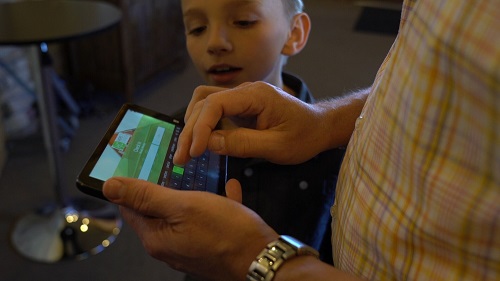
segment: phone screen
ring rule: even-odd
[[[128,110],[106,146],[101,156],[97,161],[89,176],[105,181],[114,176],[121,176],[137,178],[164,185],[168,173],[164,172],[171,170],[178,171],[182,167],[175,167],[172,161],[175,152],[177,139],[181,131],[181,127],[132,110]]]

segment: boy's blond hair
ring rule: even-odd
[[[285,14],[289,17],[291,18],[297,14],[302,12],[304,6],[302,0],[282,0],[285,10]]]

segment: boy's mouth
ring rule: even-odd
[[[213,66],[215,67],[211,67],[208,71],[209,74],[226,74],[239,71],[243,68],[228,66]]]
[[[227,65],[217,65],[219,66],[214,66],[212,67],[207,71],[210,76],[211,81],[216,85],[228,85],[237,81],[237,78],[239,74],[242,70],[243,69],[239,67],[235,67]]]

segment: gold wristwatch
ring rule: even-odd
[[[266,247],[257,257],[252,263],[247,274],[246,279],[248,281],[270,281],[274,278],[275,274],[281,265],[286,261],[294,257],[304,255],[311,255],[319,258],[319,254],[317,250],[290,236],[282,235],[276,240],[268,244]]]

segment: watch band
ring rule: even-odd
[[[306,255],[311,255],[319,258],[319,254],[318,251],[311,247],[290,236],[282,235],[276,240],[268,244],[264,250],[260,253],[252,263],[247,274],[246,279],[248,281],[271,281],[274,277],[276,272],[285,261],[297,256]]]

